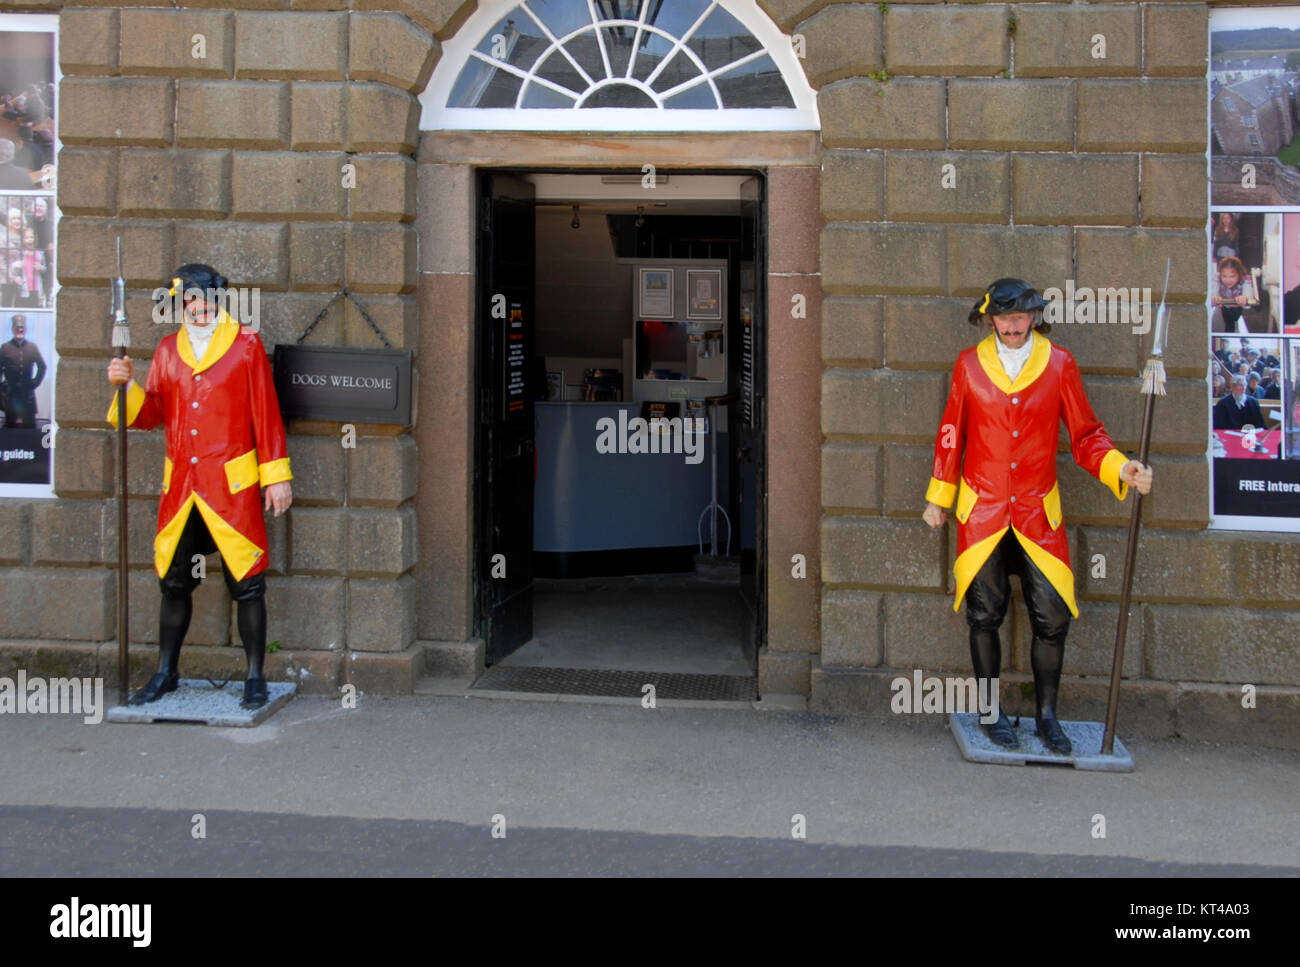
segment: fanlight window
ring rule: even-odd
[[[786,39],[749,0],[725,4],[717,0],[517,0],[505,3],[485,3],[449,44],[424,96],[424,127],[567,129],[644,127],[654,129],[816,129],[816,101]],[[629,124],[628,110],[656,115]]]

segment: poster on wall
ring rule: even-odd
[[[687,270],[688,299],[687,318],[694,320],[722,320],[722,310],[720,297],[722,285],[720,269]]]
[[[674,273],[672,269],[662,269],[640,268],[638,281],[639,301],[639,315],[643,317],[658,318],[672,318],[674,309]]]
[[[58,211],[56,203],[56,161],[58,149],[55,110],[57,102],[57,16],[0,13],[0,301],[0,497],[53,497],[54,410],[56,265],[55,244]]]

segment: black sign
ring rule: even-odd
[[[1213,464],[1214,514],[1220,515],[1300,518],[1300,461],[1271,459],[1235,459],[1215,458]]]
[[[522,303],[511,303],[505,331],[504,352],[505,377],[504,382],[504,411],[507,419],[516,414],[523,414],[525,410],[525,390],[526,386],[524,367],[526,358],[524,324]]]
[[[411,389],[412,353],[408,350],[374,350],[337,347],[313,347],[278,345],[274,354],[275,384],[281,411],[286,418],[407,425],[411,423]]]
[[[742,310],[743,333],[742,338],[742,362],[741,383],[742,417],[745,423],[752,426],[754,422],[753,410],[755,363],[755,353],[752,310],[748,304]]]
[[[48,484],[50,480],[51,434],[52,427],[37,428],[12,428],[0,429],[0,483],[33,484]]]

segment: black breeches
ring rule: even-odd
[[[998,632],[1010,603],[1010,574],[1018,574],[1032,629],[1031,657],[1038,714],[1054,717],[1057,691],[1063,663],[1063,650],[1071,618],[1068,606],[1046,577],[1025,553],[1014,533],[1009,528],[993,552],[983,565],[966,592],[966,618],[969,626],[972,661],[977,678],[998,678],[1000,671],[1001,650]]]
[[[201,581],[198,557],[215,552],[217,547],[198,509],[192,506],[168,571],[160,580],[161,597],[159,631],[159,672],[175,672],[179,652],[192,617],[192,593]],[[265,571],[236,581],[223,561],[223,576],[230,595],[237,603],[237,625],[249,666],[249,677],[261,677],[266,638]]]

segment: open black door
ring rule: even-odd
[[[746,180],[741,187],[742,231],[739,296],[740,316],[739,399],[732,408],[733,416],[730,430],[733,435],[732,477],[739,491],[741,595],[745,605],[744,649],[756,676],[758,652],[764,643],[766,627],[766,477],[765,473],[766,409],[766,221],[765,178],[758,176]]]
[[[486,643],[486,663],[498,662],[532,637],[534,437],[533,387],[527,383],[533,353],[535,262],[534,186],[508,174],[484,172],[480,179],[479,240],[479,434],[476,467],[479,506],[477,562],[480,633]]]

